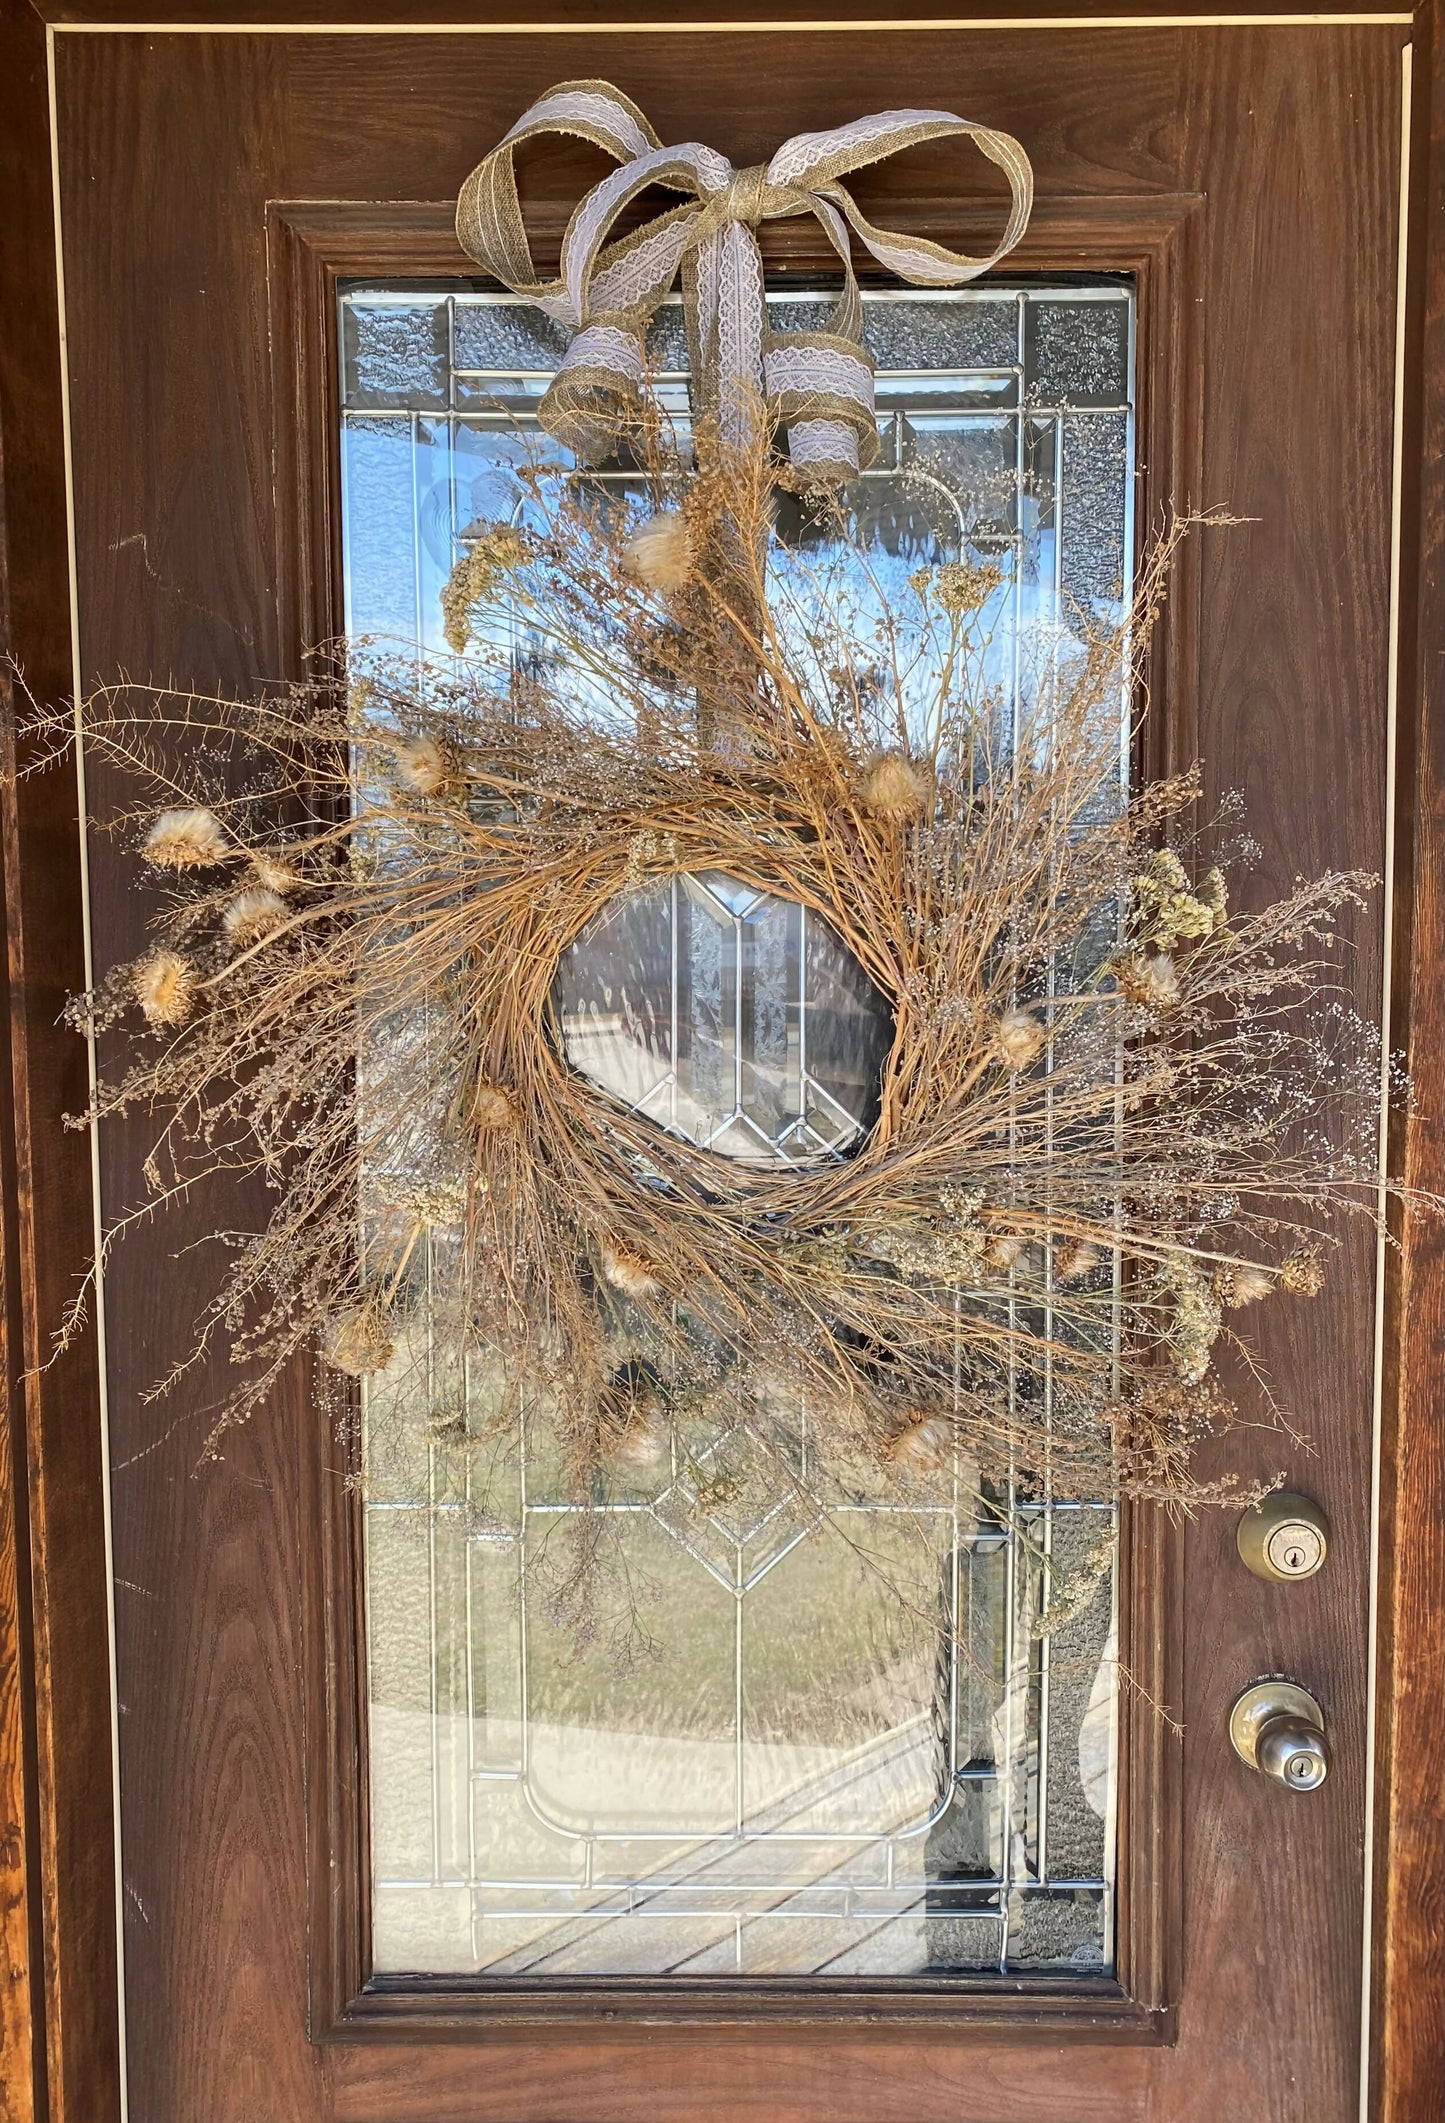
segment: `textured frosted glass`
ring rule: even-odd
[[[448,306],[445,299],[412,303],[350,301],[342,307],[342,349],[344,402],[350,407],[445,408],[449,402]]]
[[[1062,541],[1062,585],[1065,597],[1085,609],[1105,616],[1120,603],[1127,566],[1129,421],[1123,413],[1098,412],[1087,416],[1064,415],[1062,422],[1062,467],[1061,500],[1068,531]]]
[[[418,628],[418,543],[415,515],[413,422],[410,417],[386,418],[347,418],[342,435],[343,504],[347,558],[348,627],[353,636],[373,633],[415,640]]]
[[[991,1509],[964,1464],[944,1505],[862,1495],[805,1505],[778,1492],[741,1423],[673,1439],[656,1465],[619,1470],[597,1502],[608,1546],[593,1634],[579,1646],[557,1603],[579,1527],[570,1481],[541,1422],[518,1450],[503,1427],[495,1378],[442,1360],[422,1319],[390,1372],[366,1385],[366,1560],[376,1969],[518,1980],[581,1975],[863,1977],[1107,1969],[1111,1950],[1117,1639],[1112,1576],[1079,1598],[1079,1569],[1112,1535],[1111,1505],[1051,1506],[1016,1485]],[[1064,654],[1127,593],[1132,535],[1131,301],[1123,290],[1014,289],[989,286],[926,298],[868,291],[864,331],[877,362],[883,444],[876,467],[848,491],[880,594],[898,597],[913,567],[957,556],[991,560],[1003,577],[988,606],[986,672],[1015,727],[1039,674],[1015,642],[1037,624]],[[563,962],[554,1001],[571,1060],[611,1096],[714,1151],[777,1161],[845,1155],[872,1118],[892,1028],[884,1001],[824,925],[783,900],[715,875],[654,882],[602,912]],[[460,291],[398,301],[361,288],[342,293],[344,544],[350,630],[440,644],[439,586],[470,535],[520,508],[515,466],[541,448],[535,406],[566,334],[521,304]],[[821,518],[781,496],[779,574],[841,562]],[[675,378],[686,365],[679,306],[669,304],[652,327],[653,366]],[[818,327],[827,303],[773,296],[774,329]],[[810,1467],[806,1410],[786,1442],[800,1472]]]
[[[455,306],[455,356],[458,373],[474,370],[494,372],[541,370],[553,372],[560,366],[570,336],[564,327],[536,309],[510,301],[469,300],[458,297]]]
[[[1028,395],[1035,400],[1074,406],[1120,405],[1128,398],[1128,375],[1131,304],[1122,294],[1116,299],[1073,301],[1040,297],[1028,304]]]

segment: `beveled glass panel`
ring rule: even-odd
[[[602,908],[563,955],[552,994],[564,1050],[574,1068],[619,1102],[700,1147],[747,1161],[800,1163],[844,1152],[862,1136],[876,1115],[881,1071],[894,1036],[889,1004],[827,924],[797,904],[717,873],[660,879]]]
[[[626,1470],[590,1514],[605,1523],[611,1552],[592,1635],[579,1650],[557,1607],[579,1514],[542,1422],[499,1443],[495,1379],[414,1345],[366,1389],[366,1557],[376,1969],[535,1980],[554,1975],[909,1976],[1106,1970],[1112,1953],[1116,1720],[1116,1603],[1111,1570],[1080,1600],[1079,1567],[1112,1538],[1113,1504],[1058,1504],[1019,1474],[989,1503],[961,1461],[945,1502],[860,1494],[806,1506],[760,1475],[745,1425],[670,1440],[657,1464]],[[870,581],[838,578],[863,618],[921,565],[969,557],[1001,572],[978,629],[1007,748],[1051,662],[1077,653],[1088,624],[1118,618],[1129,593],[1133,529],[1133,298],[1124,286],[1014,287],[995,281],[954,294],[866,289],[865,336],[878,364],[881,455],[847,497],[870,553]],[[603,912],[564,961],[554,1005],[570,1058],[608,1094],[712,1149],[781,1161],[846,1154],[869,1122],[891,1036],[886,1005],[823,922],[754,887],[716,875],[659,879]],[[439,584],[480,523],[523,511],[514,469],[540,438],[534,409],[566,346],[560,329],[511,297],[460,288],[342,290],[344,547],[349,630],[441,647]],[[818,517],[783,496],[774,584],[806,628],[809,580],[853,565]],[[650,343],[664,398],[686,428],[685,350],[677,304],[660,312]],[[772,294],[775,328],[820,327],[828,304],[816,291]],[[1128,784],[1128,702],[1120,695],[1118,791]],[[530,654],[524,618],[500,614],[501,639]],[[1062,993],[1088,968],[1056,967],[1048,991]],[[807,1411],[790,1448],[809,1473]],[[604,468],[597,483],[625,497],[629,474]]]

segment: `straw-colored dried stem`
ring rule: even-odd
[[[208,1177],[261,1173],[275,1188],[271,1218],[239,1248],[178,1372],[219,1341],[242,1367],[225,1421],[242,1417],[307,1341],[353,1377],[402,1363],[425,1307],[429,1345],[492,1368],[501,1433],[526,1399],[547,1418],[578,1498],[726,1413],[766,1442],[805,1409],[816,1486],[931,1481],[956,1450],[984,1477],[1020,1464],[1047,1472],[1054,1494],[1203,1497],[1192,1448],[1233,1415],[1209,1368],[1224,1312],[1317,1290],[1342,1216],[1375,1214],[1376,1040],[1336,995],[1337,936],[1369,881],[1332,874],[1252,913],[1231,913],[1222,873],[1195,858],[1192,775],[1119,799],[1117,701],[1136,677],[1164,594],[1168,550],[1148,565],[1134,612],[1042,656],[1025,728],[1004,731],[979,642],[989,571],[850,601],[794,554],[778,562],[769,465],[717,456],[685,485],[683,533],[604,512],[584,481],[529,471],[527,530],[483,535],[449,588],[448,627],[468,661],[424,670],[383,661],[241,703],[113,687],[86,704],[86,742],[138,781],[147,857],[175,877],[147,953],[73,1008],[93,1028],[140,1007],[143,1039],[89,1116],[157,1115],[146,1198],[107,1241]],[[818,915],[892,1006],[894,1031],[872,1128],[845,1157],[789,1170],[719,1159],[591,1088],[559,1049],[551,995],[561,957],[597,913],[656,879],[720,871]],[[525,617],[529,648],[489,616],[498,598]],[[655,495],[682,485],[678,466],[655,465]]]

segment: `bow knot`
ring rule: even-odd
[[[793,210],[800,195],[790,188],[772,186],[766,165],[754,165],[733,174],[723,189],[709,195],[701,212],[695,219],[694,228],[710,234],[727,222],[736,222],[748,228],[757,228],[766,219]]]
[[[714,423],[724,447],[741,447],[754,432],[759,410],[786,433],[794,480],[802,486],[837,486],[867,467],[877,450],[872,361],[862,343],[862,307],[851,258],[850,229],[878,263],[912,285],[949,288],[977,278],[1011,250],[1026,228],[1033,199],[1029,159],[1013,137],[941,111],[890,111],[788,140],[767,163],[735,171],[728,159],[697,141],[666,148],[636,104],[605,81],[561,83],[537,101],[466,180],[458,202],[457,231],[462,247],[486,270],[572,331],[567,354],[539,406],[540,424],[586,463],[615,452],[619,431],[637,416],[646,379],[645,332],[658,307],[681,273],[694,414]],[[878,229],[862,215],[840,177],[925,140],[966,136],[1008,177],[1012,202],[1003,235],[989,256],[972,258],[931,241]],[[548,283],[537,278],[521,216],[514,171],[514,151],[528,137],[573,133],[604,149],[620,165],[578,202],[564,235],[559,276]],[[756,231],[766,220],[812,213],[843,264],[843,288],[823,331],[773,332],[769,322]],[[631,200],[654,185],[686,194],[686,200],[617,242],[608,233]]]

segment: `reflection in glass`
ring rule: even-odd
[[[881,1071],[893,1037],[888,1003],[827,924],[798,905],[717,873],[661,879],[601,909],[564,954],[553,991],[564,1050],[575,1068],[625,1105],[698,1146],[747,1161],[796,1163],[846,1151],[866,1132],[876,1114]]]
[[[1116,1731],[1115,1600],[1111,1578],[1046,1632],[1044,1613],[1114,1524],[1112,1504],[1056,1505],[1018,1479],[991,1506],[964,1463],[943,1498],[812,1493],[806,1409],[782,1425],[800,1495],[768,1474],[746,1422],[676,1432],[654,1464],[626,1469],[596,1505],[614,1545],[593,1635],[580,1649],[557,1604],[579,1518],[540,1421],[516,1437],[485,1366],[443,1367],[421,1317],[393,1369],[367,1386],[365,1510],[375,1968],[531,1980],[565,1975],[894,1976],[1106,1970],[1111,1956]],[[954,296],[865,290],[866,335],[877,364],[883,450],[847,498],[870,545],[870,579],[849,582],[858,610],[906,594],[910,572],[952,557],[992,563],[1002,578],[980,620],[982,666],[1008,737],[1039,678],[1031,656],[1076,654],[1087,622],[1116,620],[1131,586],[1133,302],[1123,286],[1020,289],[992,281]],[[788,1162],[845,1155],[871,1121],[892,1031],[885,1002],[822,922],[735,879],[660,879],[601,913],[563,964],[554,1001],[569,1058],[607,1093],[714,1151]],[[342,290],[344,544],[348,631],[445,653],[436,595],[476,526],[525,507],[514,477],[566,335],[515,299],[480,291]],[[820,517],[783,495],[776,579],[805,624],[810,571],[848,566]],[[652,336],[665,399],[686,417],[680,310],[664,307]],[[779,325],[822,325],[827,305],[795,292],[774,298]],[[536,652],[518,619],[501,614],[521,657]],[[1120,801],[1127,776],[1127,712],[1120,700]]]

